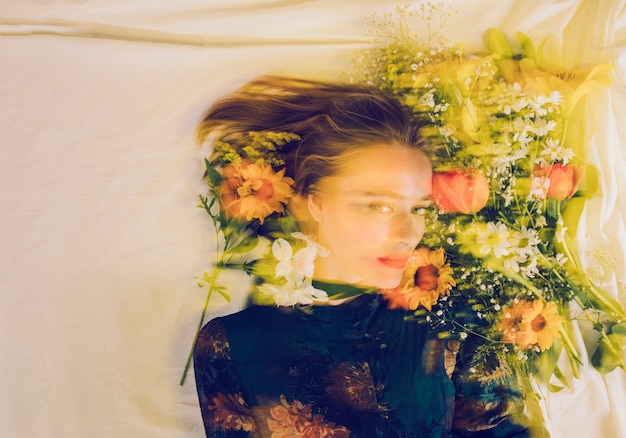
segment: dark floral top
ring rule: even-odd
[[[199,334],[194,353],[195,378],[207,437],[270,437],[274,438],[315,437],[437,437],[458,436],[527,437],[526,429],[509,422],[506,415],[511,404],[509,393],[501,388],[494,392],[470,388],[471,397],[482,394],[485,401],[466,397],[451,381],[458,342],[440,340],[428,325],[405,320],[406,311],[390,310],[378,294],[363,294],[341,305],[287,307],[253,306],[235,314],[210,321]]]

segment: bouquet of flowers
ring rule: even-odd
[[[552,70],[527,36],[520,33],[517,52],[502,33],[493,29],[486,32],[490,53],[481,55],[465,54],[461,46],[444,42],[438,35],[451,11],[442,4],[426,3],[415,10],[399,5],[394,13],[373,17],[373,28],[379,43],[374,48],[358,54],[351,81],[376,86],[396,94],[429,124],[425,134],[434,146],[430,152],[434,164],[433,203],[425,236],[408,267],[404,282],[395,290],[383,291],[392,305],[414,310],[417,318],[439,328],[444,336],[480,339],[471,358],[471,369],[482,382],[512,376],[519,382],[528,403],[536,401],[530,378],[545,382],[551,390],[559,390],[568,384],[556,361],[564,349],[575,377],[582,362],[569,334],[571,320],[588,319],[599,334],[599,345],[591,361],[600,372],[608,372],[617,367],[625,368],[626,314],[620,303],[587,278],[573,242],[577,221],[591,188],[582,191],[587,166],[574,153],[573,139],[568,134],[568,119],[586,94],[609,81],[610,65],[599,65],[588,71],[562,72]],[[421,20],[428,33],[422,40],[413,31],[411,20]]]
[[[515,379],[522,389],[530,412],[541,415],[531,378],[544,382],[556,391],[568,384],[556,361],[564,350],[576,377],[582,360],[571,339],[570,323],[578,318],[591,321],[600,341],[591,362],[601,373],[625,367],[626,313],[619,303],[587,278],[573,241],[579,215],[592,189],[585,181],[586,166],[577,155],[567,124],[584,95],[608,82],[609,65],[599,65],[588,71],[562,72],[552,70],[528,37],[520,33],[517,51],[498,30],[488,30],[489,53],[480,55],[464,53],[461,46],[444,42],[438,35],[450,13],[442,4],[424,3],[416,11],[400,5],[395,13],[373,18],[378,41],[376,47],[357,54],[352,81],[386,89],[400,97],[428,127],[424,132],[433,146],[429,153],[434,164],[433,207],[427,217],[427,232],[420,247],[414,252],[398,289],[381,291],[391,306],[413,310],[417,321],[431,324],[442,336],[472,342],[470,369],[482,384]],[[252,132],[238,138],[215,142],[211,158],[205,161],[209,196],[200,196],[200,206],[210,215],[216,234],[215,268],[201,276],[197,285],[207,288],[207,297],[197,331],[202,327],[211,297],[217,293],[227,300],[231,299],[217,279],[225,269],[239,269],[259,279],[255,294],[258,302],[279,305],[307,304],[329,298],[324,291],[315,289],[312,282],[314,258],[325,256],[325,250],[302,234],[285,208],[293,195],[291,178],[286,177],[280,148],[300,140],[294,133]],[[428,31],[424,39],[413,33],[411,19],[421,20]],[[185,379],[191,358],[190,353],[181,382]]]

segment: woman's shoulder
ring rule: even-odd
[[[283,323],[288,319],[292,319],[297,316],[298,310],[290,307],[288,308],[273,306],[267,306],[253,305],[242,310],[231,314],[214,318],[204,325],[199,334],[199,338],[213,338],[217,336],[230,337],[236,332],[248,332],[258,330],[266,330],[271,327]]]
[[[264,321],[271,321],[273,317],[275,320],[279,314],[276,307],[268,306],[251,306],[235,313],[229,315],[217,317],[206,323],[199,332],[195,343],[194,354],[197,357],[220,357],[229,358],[231,349],[230,342],[232,338],[237,338],[241,335],[253,333],[260,331],[267,331]]]

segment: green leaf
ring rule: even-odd
[[[597,349],[594,353],[591,359],[592,364],[596,369],[602,373],[607,373],[612,371],[618,367],[624,368],[626,360],[626,323],[619,323],[611,326],[607,332],[608,334],[602,337],[600,341]]]
[[[510,59],[514,56],[510,45],[507,39],[501,31],[492,28],[487,31],[487,41],[489,49],[492,53],[498,54],[503,59]]]
[[[563,386],[559,386],[548,382],[547,387],[549,391],[554,393],[559,392],[566,388]]]
[[[548,384],[551,377],[559,372],[557,363],[560,353],[562,350],[562,344],[556,341],[551,348],[541,353],[537,358],[537,368],[536,375],[539,380]]]
[[[567,232],[570,237],[575,238],[577,232],[578,224],[587,201],[587,197],[576,197],[568,200],[565,204],[562,214],[564,225],[568,229]]]
[[[215,289],[225,300],[226,301],[230,303],[231,299],[229,295],[221,288],[217,288]]]
[[[244,238],[234,246],[228,249],[230,253],[240,253],[238,254],[249,252],[257,246],[259,239],[255,236],[249,236]]]
[[[209,183],[212,187],[218,187],[222,184],[223,179],[222,175],[210,164],[209,160],[205,158],[206,176]]]
[[[528,36],[522,32],[518,32],[517,35],[522,47],[522,53],[523,57],[531,59],[537,63],[536,55],[537,55],[534,45]]]
[[[615,348],[611,348],[612,346],[613,340],[611,339],[612,335],[606,337],[610,340],[601,339],[598,346],[591,359],[591,362],[595,369],[604,374],[609,373],[619,366],[620,361],[620,357],[615,354]]]
[[[548,200],[546,203],[546,213],[551,217],[556,219],[559,215],[560,203],[556,201],[552,200]]]
[[[225,225],[225,218],[223,218],[219,211],[217,213],[213,211],[213,208],[217,199],[213,196],[210,201],[208,197],[199,194],[200,205],[197,207],[203,208],[206,212],[212,219],[213,223],[217,230],[221,229],[221,227]]]
[[[626,340],[626,323],[619,323],[621,324],[616,324],[612,326],[611,331],[612,334],[621,336],[625,338]]]
[[[291,233],[298,232],[299,230],[297,223],[293,217],[289,215],[286,215],[281,221],[281,226],[282,230],[285,234],[290,235]]]

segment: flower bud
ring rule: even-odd
[[[551,165],[536,166],[534,173],[535,176],[548,178],[550,182],[546,195],[548,199],[564,200],[574,195],[578,189],[579,184],[585,176],[586,166],[570,165],[553,164]]]
[[[432,197],[433,201],[440,210],[445,213],[461,213],[466,214],[478,212],[486,205],[489,195],[489,183],[486,177],[482,174],[475,171],[452,170],[444,172],[434,173],[432,183]]]

